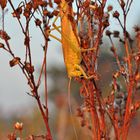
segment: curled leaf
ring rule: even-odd
[[[9,63],[11,67],[15,66],[15,65],[19,64],[20,60],[20,58],[18,57],[16,57],[12,59]]]
[[[7,0],[0,0],[0,5],[3,10],[5,8],[7,4]]]

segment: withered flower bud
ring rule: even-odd
[[[50,12],[48,12],[47,15],[49,18],[53,18],[53,14]]]
[[[138,25],[134,26],[134,28],[135,32],[139,32],[140,31],[140,27]]]
[[[48,12],[48,10],[46,9],[43,10],[43,15],[46,16],[47,16]]]
[[[124,0],[121,0],[120,6],[124,9],[125,5],[125,4]]]
[[[30,16],[30,11],[29,11],[26,9],[25,8],[23,15],[27,18],[31,17]]]
[[[135,79],[136,81],[140,80],[140,73],[138,73],[135,75]]]
[[[40,6],[45,7],[48,5],[47,1],[42,1],[40,4]]]
[[[60,4],[61,0],[55,0],[53,1],[57,4]]]
[[[107,19],[105,20],[109,19],[110,16],[109,13],[104,13],[104,19]]]
[[[9,60],[10,67],[12,67],[20,63],[20,58],[18,57],[13,58],[10,62]]]
[[[35,22],[36,26],[41,26],[41,22],[42,23],[40,19],[36,19]]]
[[[118,71],[113,74],[113,78],[117,79],[120,75],[120,72]]]
[[[19,19],[20,19],[20,15],[22,14],[22,7],[18,7],[12,14],[14,18],[15,17]]]
[[[30,63],[26,62],[25,63],[24,69],[25,68],[27,72],[32,73],[34,72],[34,65],[33,67]]]
[[[110,25],[108,19],[104,21],[103,22],[104,29]]]
[[[23,123],[16,122],[14,126],[16,130],[17,130],[21,131],[23,128]]]
[[[112,11],[113,10],[113,6],[111,5],[110,4],[107,8],[108,12]]]
[[[113,34],[115,38],[118,38],[120,34],[120,32],[118,31],[114,31]]]
[[[4,48],[4,44],[2,43],[0,43],[0,48]]]
[[[114,19],[115,18],[119,18],[120,15],[118,11],[115,11],[113,14]]]
[[[59,13],[59,11],[55,10],[51,13],[55,16],[57,16]]]
[[[85,120],[81,120],[81,127],[84,127],[86,125],[86,121]]]
[[[112,46],[111,49],[110,47],[111,52],[115,53],[116,52],[116,48]]]
[[[112,32],[108,30],[106,30],[106,34],[109,38],[112,34]]]
[[[4,40],[9,40],[11,38],[9,36],[5,31],[1,30],[0,31],[0,38]]]

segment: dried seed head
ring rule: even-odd
[[[22,14],[22,7],[18,7],[12,14],[14,18],[15,17],[19,19],[20,19],[20,15]]]
[[[59,13],[59,11],[55,10],[51,13],[55,16],[57,16]]]
[[[140,54],[138,55],[137,55],[134,57],[135,61],[140,62]]]
[[[29,2],[26,4],[26,8],[29,12],[31,10],[33,5],[31,4],[33,3]]]
[[[83,2],[82,6],[85,8],[88,8],[90,4],[90,2],[88,1],[84,1],[86,2]]]
[[[53,14],[50,12],[47,13],[48,18],[53,18]]]
[[[30,63],[26,62],[24,67],[28,73],[33,73],[34,71],[34,65],[33,67]]]
[[[117,73],[116,71],[113,75],[113,78],[117,79],[120,75],[120,74],[119,70]]]
[[[112,46],[110,49],[111,52],[115,53],[116,52],[116,48]]]
[[[84,120],[82,120],[81,123],[81,127],[84,127],[86,125],[86,121]]]
[[[124,0],[121,0],[120,5],[122,8],[123,10],[125,6],[125,4]]]
[[[53,1],[57,4],[60,4],[61,0],[55,0]]]
[[[117,38],[119,37],[120,33],[119,31],[114,31],[113,34],[114,37]]]
[[[45,7],[49,4],[45,1],[39,0],[40,1],[35,0],[31,0],[33,1],[33,8],[36,9],[40,6],[43,7]]]
[[[0,31],[0,38],[4,40],[9,40],[11,38],[9,36],[5,31],[1,30]]]
[[[81,109],[79,108],[77,108],[77,116],[79,117],[83,117],[83,113]]]
[[[136,111],[137,110],[140,108],[140,101],[137,101],[134,106]]]
[[[40,19],[36,19],[35,22],[36,26],[41,26],[41,22],[42,23]]]
[[[140,31],[140,27],[138,25],[134,26],[134,28],[135,32],[139,32]]]
[[[15,140],[16,138],[16,134],[14,133],[10,133],[12,134],[8,134],[8,140]]]
[[[110,24],[108,19],[104,21],[103,22],[104,29],[108,27]]]
[[[110,14],[106,12],[105,14],[104,12],[104,18],[103,16],[104,19],[109,20]]]
[[[41,7],[46,7],[48,5],[47,1],[42,1],[40,4]]]
[[[48,10],[46,9],[43,10],[43,15],[46,16],[47,16],[48,12]]]
[[[30,16],[30,11],[29,11],[26,9],[25,8],[23,15],[27,18],[31,17]]]
[[[115,11],[113,14],[114,19],[115,18],[119,18],[120,15],[118,11]]]
[[[0,48],[4,48],[4,44],[2,43],[0,43]]]
[[[138,73],[135,75],[135,79],[136,81],[140,80],[140,73]]]
[[[107,8],[108,12],[112,11],[113,10],[113,6],[111,5],[110,4]]]
[[[12,67],[20,63],[20,58],[18,57],[13,58],[10,62],[9,61],[10,67]]]
[[[111,31],[107,30],[105,31],[107,32],[105,32],[108,37],[110,37],[112,33]]]
[[[16,130],[17,130],[21,131],[23,128],[23,123],[16,122],[14,126]]]

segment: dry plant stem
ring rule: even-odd
[[[102,98],[100,94],[99,95],[99,91],[95,85],[95,82],[94,85],[96,89],[96,95],[99,105],[100,110],[101,124],[102,132],[104,129],[104,133],[106,131],[105,122],[104,111],[103,110],[101,98]],[[99,49],[99,45],[102,34],[101,27],[103,26],[99,26],[100,28],[98,34],[97,39],[94,46],[96,49],[96,55],[95,53],[96,56],[94,60],[94,67],[95,69],[95,64],[97,60],[97,57]]]
[[[50,139],[51,140],[52,140],[52,138],[50,130],[48,123],[48,118],[45,114],[43,108],[41,104],[40,97],[38,96],[38,92],[36,86],[35,85],[34,78],[33,74],[31,77],[27,74],[29,73],[26,73],[23,67],[23,63],[22,65],[21,61],[19,65],[23,73],[27,79],[32,90],[33,88],[34,90],[34,95],[33,95],[37,101],[39,108],[43,118],[47,131],[48,136]],[[6,44],[8,47],[9,49],[10,47],[10,46],[7,40],[5,40]],[[14,55],[11,49],[10,49],[9,53],[13,56],[14,59]]]
[[[91,108],[92,124],[94,125],[93,128],[93,140],[100,140],[101,138],[100,128],[99,125],[100,127],[99,123],[99,119],[97,114],[96,109]]]
[[[49,122],[48,117],[49,113],[48,115],[48,98],[47,85],[47,59],[46,54],[47,56],[48,41],[46,41],[44,53],[44,64],[45,62],[44,67],[44,82],[45,86],[44,84],[45,92],[45,97],[46,109],[45,107],[46,111],[46,115],[47,123],[47,128],[48,134],[50,139],[52,139],[51,133],[48,123]]]
[[[24,29],[21,22],[19,18],[17,18],[18,21],[23,33],[25,33]],[[13,11],[15,11],[15,9],[13,3],[10,1],[12,0],[8,0],[8,3],[9,1],[11,8],[12,6]]]
[[[4,32],[4,17],[5,19],[4,13],[4,9],[2,9],[2,28]]]
[[[127,16],[124,9],[123,8],[124,22],[124,39],[125,43],[124,48],[125,46],[125,51],[127,59],[128,71],[128,77],[129,75],[128,79],[129,79],[127,87],[127,91],[128,95],[127,97],[126,108],[124,119],[123,128],[122,133],[123,131],[122,136],[122,140],[126,140],[127,139],[128,131],[130,123],[129,121],[130,113],[131,104],[132,100],[133,84],[134,81],[132,79],[132,64],[130,59],[129,46],[127,38],[126,25],[126,16]]]
[[[109,117],[113,127],[115,134],[115,136],[116,140],[120,140],[120,131],[122,130],[119,130],[118,125],[118,120],[117,122],[113,114],[111,113],[107,110],[106,112]]]
[[[52,139],[49,129],[50,131],[47,118],[42,106],[40,99],[39,95],[38,97],[38,92],[36,92],[36,99],[40,110],[44,121],[45,123],[46,129],[47,127],[47,133],[48,131],[47,135],[49,139],[49,140],[53,140]],[[46,140],[48,140],[47,138]]]
[[[109,36],[110,41],[113,48],[114,49],[113,53],[117,63],[118,67],[120,70],[121,72],[121,64],[118,56],[116,50],[115,46],[112,40],[111,36]]]
[[[91,109],[91,113],[93,124],[93,131],[94,137],[92,137],[96,140],[100,140],[101,138],[101,133],[100,129],[101,130],[100,125],[99,121],[100,123],[99,119],[96,107],[95,103],[94,98],[95,95],[93,94],[95,94],[93,88],[92,90],[89,86],[89,88],[86,89],[91,89],[90,91],[92,91],[88,93],[90,93],[90,101],[91,103],[90,104],[92,105]]]
[[[34,79],[34,77],[33,73],[29,73],[25,70],[23,66],[25,66],[21,63],[21,61],[19,65],[23,73],[26,77],[32,90],[33,90],[33,98],[34,96],[37,101],[38,105],[38,106],[42,115],[47,131],[47,135],[46,139],[52,140],[52,138],[48,122],[48,115],[47,100],[46,103],[46,115],[43,109],[43,107],[41,103],[40,98],[38,94],[38,88],[39,84],[37,84],[37,87]],[[29,32],[29,22],[31,18],[26,19],[26,26],[24,31],[24,29],[19,18],[17,18],[18,21],[22,30],[23,34],[25,35],[25,39],[26,43],[25,44],[26,48],[26,52],[25,63],[27,60],[28,57],[29,59],[30,64],[32,67],[32,61],[30,45]],[[46,54],[47,50],[45,50],[44,57],[44,63],[43,61],[42,70],[44,67],[44,71],[46,71]],[[14,54],[12,52],[9,44],[7,40],[6,43],[8,48],[8,52],[14,57]],[[45,75],[45,79],[44,84],[45,82],[45,87],[46,101],[47,99],[47,88],[46,73]],[[12,0],[8,0],[13,10],[14,12],[15,10],[15,9],[11,1]],[[32,15],[33,17],[33,14]],[[47,46],[46,47],[47,49]]]

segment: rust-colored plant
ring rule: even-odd
[[[77,115],[81,123],[81,127],[84,127],[89,130],[91,139],[96,140],[108,140],[112,139],[119,140],[126,140],[127,138],[131,122],[140,106],[140,101],[136,97],[140,82],[140,27],[135,25],[134,30],[136,35],[134,39],[132,39],[131,35],[128,31],[127,26],[127,17],[131,7],[133,0],[116,0],[119,4],[121,8],[121,12],[113,9],[113,5],[107,5],[108,0],[56,0],[52,1],[42,0],[24,0],[19,3],[18,7],[14,7],[12,0],[2,0],[0,3],[2,10],[4,10],[8,1],[13,11],[12,16],[17,20],[22,32],[24,36],[25,58],[21,58],[13,52],[10,43],[10,37],[4,29],[4,19],[3,21],[3,27],[0,31],[0,39],[4,41],[0,43],[0,48],[10,54],[12,58],[9,62],[10,67],[19,66],[27,80],[29,86],[31,90],[28,94],[34,98],[35,98],[42,116],[46,129],[46,134],[37,136],[30,135],[28,139],[33,139],[40,138],[48,140],[52,140],[53,139],[49,125],[48,114],[49,116],[48,103],[47,80],[47,58],[48,42],[53,38],[62,43],[63,54],[69,80],[73,79],[80,83],[80,94],[83,99],[82,105],[77,110]],[[113,72],[112,79],[112,84],[109,93],[105,94],[99,85],[102,79],[98,69],[100,52],[102,51],[101,45],[104,45],[103,40],[103,36],[107,36],[110,42],[110,52],[112,53],[117,65],[117,69]],[[44,57],[43,58],[41,68],[38,79],[35,79],[35,70],[32,58],[32,54],[30,32],[30,22],[34,19],[36,27],[40,29],[45,41],[43,48]],[[120,31],[115,29],[114,31],[109,30],[111,13],[115,21],[116,19],[121,27]],[[44,84],[45,106],[42,102],[40,98],[39,90],[41,79],[44,73]],[[61,38],[57,37],[51,32],[55,30],[60,33]],[[12,133],[8,139],[12,140],[16,138],[16,133]],[[21,128],[21,123],[15,124],[15,129]],[[118,52],[119,47],[118,44],[121,46],[122,57]],[[56,19],[60,18],[60,25],[57,25]],[[24,17],[26,24],[22,23],[21,17]],[[114,43],[114,38],[120,43]],[[69,94],[70,94],[70,84],[68,88]],[[124,18],[120,19],[120,14]],[[69,97],[69,106],[70,104],[70,95]],[[4,18],[4,11],[3,13],[3,20]]]

